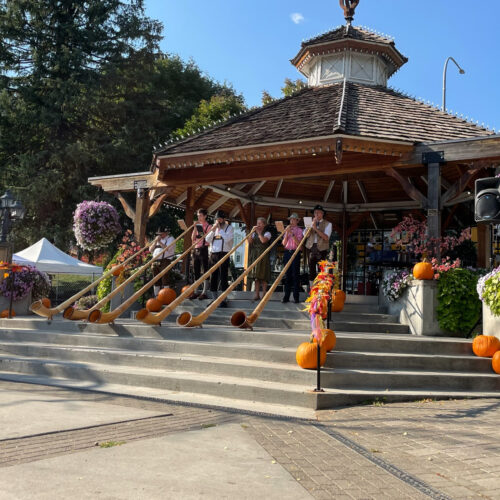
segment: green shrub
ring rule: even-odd
[[[481,311],[481,302],[476,291],[477,282],[479,276],[477,272],[468,269],[456,268],[445,272],[441,273],[438,283],[438,300],[437,315],[440,328],[447,331],[458,333],[467,334],[479,319]]]

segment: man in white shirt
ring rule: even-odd
[[[210,245],[210,258],[209,264],[211,268],[224,257],[233,247],[233,239],[234,235],[233,228],[226,220],[226,214],[222,211],[218,211],[215,215],[215,223],[205,237],[205,239]],[[210,289],[213,300],[217,297],[218,290],[225,291],[228,287],[229,258],[216,270],[211,274]],[[221,307],[227,307],[226,301],[222,301]]]
[[[313,212],[314,216],[312,222],[312,230],[305,244],[306,248],[308,249],[309,269],[309,275],[310,287],[317,275],[317,263],[322,260],[325,260],[327,256],[329,248],[329,241],[332,231],[332,224],[324,219],[325,211],[323,207],[319,205],[316,205]]]
[[[149,248],[150,252],[152,252],[153,258],[159,256],[157,260],[153,265],[153,273],[155,277],[170,264],[171,260],[175,253],[175,247],[172,243],[175,241],[173,237],[169,235],[169,228],[157,230],[156,236]],[[161,288],[168,285],[168,272],[160,280],[160,285],[154,286],[154,294],[157,296]]]

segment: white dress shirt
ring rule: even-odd
[[[231,250],[233,246],[233,240],[234,234],[233,227],[229,224],[225,223],[222,227],[219,227],[214,230],[214,228],[212,228],[205,238],[210,245],[210,253],[227,252]]]

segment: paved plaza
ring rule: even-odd
[[[200,498],[374,499],[467,498],[500,499],[500,399],[421,401],[387,404],[382,401],[360,406],[318,412],[315,420],[292,419],[103,394],[3,381],[0,385],[0,489],[3,499],[52,499],[56,498],[131,499]]]

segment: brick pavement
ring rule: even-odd
[[[364,406],[317,412],[318,421],[298,421],[140,399],[40,386],[36,386],[37,391],[43,390],[52,397],[78,396],[79,400],[145,409],[161,413],[155,416],[38,435],[0,441],[0,468],[84,450],[108,441],[127,442],[228,423],[238,423],[315,498],[356,499],[371,499],[470,498],[499,499],[500,449],[500,400],[431,401]],[[29,392],[32,385],[0,382],[0,387]]]

